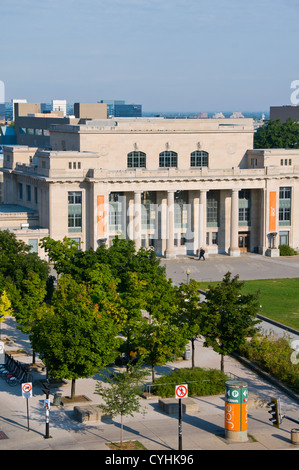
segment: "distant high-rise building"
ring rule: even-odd
[[[40,105],[40,109],[42,113],[54,111],[52,112],[63,112],[63,115],[66,116],[67,114],[67,101],[65,100],[52,100],[51,103],[41,103]]]
[[[0,120],[5,120],[6,109],[5,104],[6,103],[0,103]]]
[[[12,100],[13,116],[13,122],[15,119],[15,103],[27,103],[27,100],[25,99],[12,99],[11,102]]]
[[[122,117],[142,117],[142,105],[136,104],[129,104],[127,103],[123,100],[100,100],[99,103],[103,103],[107,104],[107,116]]]

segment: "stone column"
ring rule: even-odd
[[[199,209],[200,207],[199,216],[199,238],[198,249],[203,248],[206,252],[205,257],[208,255],[207,250],[206,240],[207,222],[207,190],[203,189],[205,190],[200,190],[200,202]]]
[[[231,225],[230,240],[230,244],[229,255],[232,256],[238,256],[240,255],[240,251],[238,245],[238,232],[239,210],[239,190],[237,189],[232,189],[231,198]]]
[[[174,190],[167,192],[167,229],[166,249],[166,253],[165,251],[166,258],[175,258],[176,256],[174,244]]]
[[[136,251],[140,250],[141,244],[141,191],[134,191],[134,239]]]

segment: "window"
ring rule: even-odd
[[[29,239],[29,243],[28,243],[30,247],[30,252],[37,253],[38,253],[38,239]]]
[[[286,223],[287,221],[287,225],[290,224],[291,216],[291,209],[286,207],[280,207],[279,210],[279,222],[283,222]]]
[[[280,187],[279,192],[279,225],[281,226],[286,225],[290,225],[291,223],[291,187]]]
[[[164,151],[159,154],[159,167],[167,167],[165,168],[172,167],[177,167],[177,153],[172,151]]]
[[[280,231],[279,234],[279,245],[289,245],[289,232],[287,231]]]
[[[243,207],[241,208],[239,208],[239,222],[249,222],[250,220],[250,209],[248,206],[247,208]]]
[[[127,156],[127,167],[130,168],[145,168],[146,166],[146,155],[144,152],[136,151],[132,151],[134,152],[130,152]]]
[[[69,205],[76,204],[82,204],[82,192],[69,192],[68,195],[68,203]]]
[[[212,190],[207,192],[207,225],[211,227],[216,226],[218,226],[219,210],[219,191],[216,191]]]
[[[72,169],[72,162],[69,162],[69,169]]]
[[[212,245],[218,245],[218,232],[212,232]]]
[[[142,193],[141,198],[141,205],[142,203],[141,212],[141,220],[142,228],[154,228],[155,226],[156,212],[156,192],[146,191]]]
[[[34,187],[34,194],[35,202],[37,205],[38,201],[38,188],[36,187]]]
[[[18,183],[19,199],[21,199],[22,201],[23,197],[23,185],[22,183]]]
[[[190,166],[193,167],[201,167],[208,166],[208,159],[209,155],[207,152],[203,151],[195,151],[191,153]]]
[[[279,195],[279,199],[291,199],[291,187],[280,187]]]
[[[82,192],[77,192],[73,191],[75,192],[68,192],[68,231],[71,232],[81,232],[82,230]]]
[[[120,192],[111,192],[109,196],[109,228],[112,230],[117,230],[122,231],[123,229],[123,222],[124,216],[123,207],[125,207],[125,200],[124,193]]]
[[[250,189],[243,189],[239,191],[239,199],[251,200],[250,199]]]
[[[189,192],[180,190],[175,192],[174,197],[174,223],[176,228],[187,228],[188,224],[188,208],[190,209],[189,205],[188,204],[188,193]],[[190,213],[189,217],[189,219],[191,215]]]
[[[26,185],[26,187],[27,201],[29,201],[30,203],[31,199],[31,187],[30,185]]]

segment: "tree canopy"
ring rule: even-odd
[[[289,118],[286,122],[282,124],[280,119],[267,121],[264,125],[259,128],[255,134],[254,139],[254,148],[257,149],[283,148],[290,149],[295,149],[299,148],[299,123]]]

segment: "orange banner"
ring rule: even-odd
[[[270,194],[270,201],[269,224],[269,232],[275,232],[276,230],[276,193],[275,191],[271,191]]]
[[[98,195],[97,198],[97,236],[100,238],[104,238],[105,234],[105,227],[104,208],[104,196],[102,195]]]
[[[243,431],[247,430],[247,403],[239,404],[225,403],[225,429],[232,431]]]

